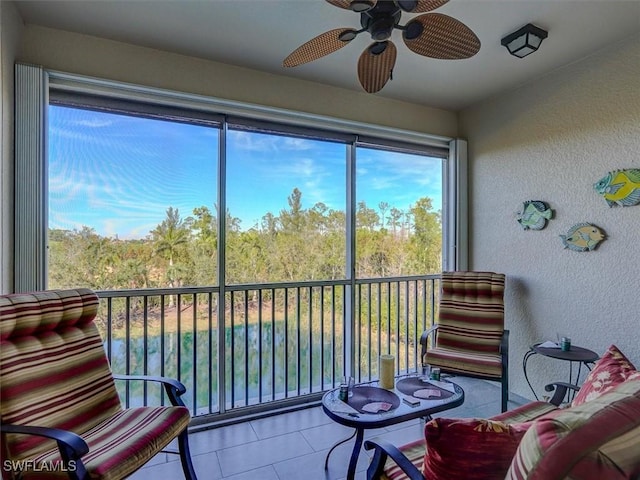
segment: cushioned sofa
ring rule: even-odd
[[[640,373],[613,344],[597,363],[571,402],[560,407],[568,388],[579,389],[564,383],[551,384],[546,390],[555,392],[549,402],[533,402],[489,419],[457,419],[437,418],[425,424],[425,439],[397,448],[387,443],[374,440],[365,442],[365,448],[375,450],[367,475],[367,479],[402,480],[406,479],[419,480],[429,479],[448,480],[561,480],[640,480]]]

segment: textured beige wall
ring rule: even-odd
[[[103,39],[35,26],[26,26],[23,38],[21,61],[44,66],[51,69],[138,84],[281,108],[438,135],[453,137],[457,136],[457,117],[455,113],[382,98],[378,96],[331,87],[312,82],[297,80],[228,65]]]
[[[0,129],[0,271],[0,293],[7,293],[13,290],[13,156],[13,121],[14,61],[19,44],[19,40],[22,29],[22,22],[15,7],[12,3],[0,1],[0,114],[1,118]]]
[[[471,191],[470,198],[471,265],[474,269],[504,272],[509,276],[506,298],[507,325],[511,332],[511,387],[514,392],[532,398],[522,374],[522,359],[530,344],[543,339],[555,339],[556,332],[567,332],[576,344],[601,353],[614,342],[640,367],[640,206],[610,208],[591,186],[608,171],[621,168],[640,168],[640,37],[636,36],[510,92],[462,112],[460,130],[469,143]],[[609,237],[595,251],[582,253],[564,249],[559,236],[579,222],[590,222],[604,229]],[[556,216],[542,231],[524,231],[515,220],[515,213],[522,201],[531,199],[549,202]],[[567,379],[569,364],[535,356],[529,363],[535,387],[539,392],[546,381]]]

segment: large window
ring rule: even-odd
[[[421,274],[466,267],[466,143],[459,141],[362,124],[110,82],[17,65],[15,284],[16,291],[84,284],[100,289],[252,282],[292,281]],[[45,91],[48,85],[53,104],[47,108]],[[88,256],[91,251],[101,252],[99,258]]]
[[[426,150],[418,145],[359,140],[358,136],[241,119],[205,121],[188,109],[165,110],[151,106],[66,93],[53,96],[48,115],[48,288],[83,286],[99,290],[167,288],[218,284],[221,271],[226,285],[347,279],[352,261],[356,278],[379,278],[438,273],[442,267],[443,151]],[[224,236],[220,237],[219,204],[224,206]]]
[[[96,318],[114,371],[176,377],[186,385],[191,412],[204,415],[322,392],[347,372],[360,380],[376,378],[378,354],[395,353],[399,372],[418,369],[418,338],[433,320],[437,275],[442,269],[465,268],[465,143],[421,134],[51,72],[20,64],[16,70],[16,183],[15,274],[16,291],[85,286],[100,291],[100,310]],[[133,386],[120,391],[126,404],[161,402],[160,390]]]
[[[357,258],[356,271],[358,277],[382,277],[412,275],[440,272],[442,255],[442,228],[441,219],[443,183],[443,163],[441,158],[411,153],[361,147],[357,149],[357,174],[356,178],[357,202]]]
[[[215,214],[218,140],[218,130],[207,126],[53,105],[49,109],[49,152],[48,165],[49,245],[48,286],[52,288],[83,286],[98,289],[165,287],[215,283],[215,223],[210,219]]]
[[[244,130],[232,129],[228,135],[226,163],[227,179],[226,197],[230,220],[226,241],[227,263],[227,283],[254,283],[335,279],[346,278],[345,214],[346,210],[346,148],[344,144],[328,141]]]

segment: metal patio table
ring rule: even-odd
[[[582,365],[584,365],[590,370],[592,365],[599,359],[599,355],[594,351],[581,347],[575,345],[571,345],[569,350],[565,351],[560,348],[550,347],[545,347],[540,343],[536,343],[526,352],[523,358],[523,371],[525,379],[535,398],[539,399],[529,379],[527,369],[527,363],[532,356],[539,355],[546,357],[569,362],[569,383],[576,385],[580,378]],[[577,373],[574,379],[573,365],[575,361],[578,364],[577,369]],[[570,401],[573,394],[569,394]]]
[[[322,409],[335,422],[355,429],[354,433],[349,437],[336,443],[328,452],[325,461],[325,470],[327,469],[330,455],[337,446],[356,437],[347,472],[347,480],[354,480],[358,457],[361,449],[365,430],[384,427],[422,417],[430,420],[432,414],[457,407],[464,402],[464,392],[461,387],[451,381],[432,382],[425,376],[414,374],[395,377],[395,389],[389,390],[380,388],[377,381],[358,384],[353,387],[353,395],[345,402],[339,399],[339,387],[325,393],[322,399]],[[380,402],[392,405],[388,411],[368,412],[367,407]],[[440,391],[440,397],[424,398],[425,393],[433,392],[433,390]],[[408,404],[404,399],[417,403],[413,406]]]

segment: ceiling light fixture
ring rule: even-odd
[[[506,47],[511,54],[517,57],[522,58],[536,51],[544,39],[548,37],[548,32],[534,25],[529,23],[518,30],[502,38],[501,44]]]

